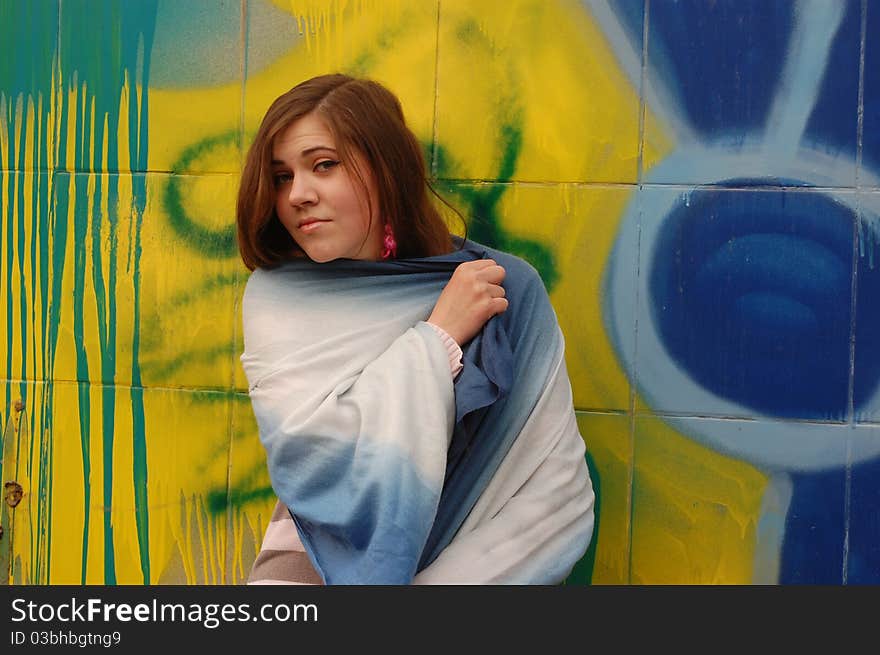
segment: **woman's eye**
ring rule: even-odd
[[[327,171],[338,165],[339,163],[338,161],[330,160],[322,160],[322,161],[315,163],[315,171]]]
[[[292,175],[288,173],[276,173],[273,177],[273,181],[275,186],[279,186],[283,185],[287,183],[293,179]]]

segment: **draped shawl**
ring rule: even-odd
[[[241,357],[274,491],[289,509],[312,565],[327,584],[492,583],[555,583],[564,578],[589,544],[593,528],[593,492],[573,409],[561,332],[540,277],[526,261],[470,241],[457,241],[459,249],[442,256],[377,262],[342,260],[319,264],[304,259],[250,274],[243,300],[244,351]],[[489,257],[504,267],[509,310],[490,319],[476,337],[463,346],[463,369],[453,383],[447,353],[437,333],[425,321],[458,264]]]

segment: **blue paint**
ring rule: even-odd
[[[781,555],[780,583],[821,584],[880,584],[880,514],[876,511],[880,504],[880,458],[851,466],[850,479],[849,517],[846,522],[846,470],[840,469],[818,473],[792,474],[793,492],[786,521],[785,538]],[[850,537],[844,546],[847,530]]]
[[[874,251],[857,258],[857,283],[855,325],[854,401],[857,420],[880,421],[880,400],[877,395],[880,390],[880,383],[874,373],[880,364],[880,301],[880,224],[874,221],[873,225],[862,226],[865,233],[860,233],[859,238],[868,240],[863,247]]]
[[[776,334],[788,332],[808,334],[818,336],[819,320],[811,306],[777,292],[747,292],[735,300],[734,312],[741,323],[747,323],[751,318],[754,322],[752,329],[764,338],[773,338]],[[764,240],[759,238],[754,246],[759,249],[772,245],[772,239]]]
[[[785,535],[781,556],[779,584],[841,584],[843,580],[843,569],[845,522],[845,473],[841,469],[824,473],[792,474],[793,493],[786,519]]]
[[[811,143],[832,154],[845,154],[848,163],[855,161],[856,151],[861,17],[860,0],[834,0],[838,2],[846,2],[846,11],[842,23],[837,32],[828,60],[820,91],[811,116],[806,127],[807,138]]]
[[[847,414],[854,212],[825,194],[785,191],[694,191],[666,217],[648,263],[653,317],[668,353],[701,385],[718,395],[769,416],[843,420]],[[875,384],[880,378],[880,360],[866,361],[862,375]],[[880,322],[869,316],[864,329],[880,331]],[[759,186],[760,180],[739,180],[737,186]]]
[[[847,584],[880,584],[880,514],[877,510],[880,506],[880,458],[852,468],[851,478],[849,544],[847,563]]]
[[[720,0],[710,3],[703,0],[651,2],[649,11],[648,62],[650,69],[663,77],[654,84],[664,85],[677,97],[689,123],[707,141],[721,136],[734,141],[749,133],[763,128],[768,111],[779,85],[779,74],[782,69],[788,44],[785,36],[791,33],[793,22],[791,3],[760,0]]]
[[[611,9],[617,16],[621,24],[627,32],[628,39],[632,45],[633,49],[638,53],[641,59],[644,30],[644,26],[645,4],[644,0],[613,0],[610,4]],[[588,1],[584,3],[589,7],[590,3]]]
[[[862,136],[863,142],[863,164],[870,169],[875,177],[880,177],[880,3],[875,0],[870,0],[867,5],[865,32],[866,36],[864,69],[863,126]]]

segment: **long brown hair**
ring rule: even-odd
[[[265,115],[247,155],[238,192],[237,209],[238,246],[247,269],[272,268],[302,255],[302,251],[278,219],[275,209],[276,192],[273,184],[271,164],[275,138],[295,121],[314,111],[324,120],[335,140],[338,153],[358,182],[366,190],[363,172],[358,170],[351,153],[357,152],[369,168],[377,190],[379,215],[390,224],[397,242],[397,256],[401,258],[437,255],[452,251],[452,241],[449,229],[430,199],[425,163],[418,140],[406,124],[400,102],[393,93],[375,81],[335,74],[314,77],[297,85],[274,101]]]

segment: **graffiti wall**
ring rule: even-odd
[[[281,0],[0,0],[0,271],[2,478],[0,573],[16,583],[185,584],[244,582],[275,502],[241,371],[240,296],[247,277],[234,241],[234,202],[242,158],[264,112],[274,97],[311,75],[337,71],[376,78],[398,93],[441,192],[468,218],[468,236],[527,258],[542,274],[565,334],[576,409],[598,498],[594,542],[567,583],[880,583],[880,184],[880,0]]]

